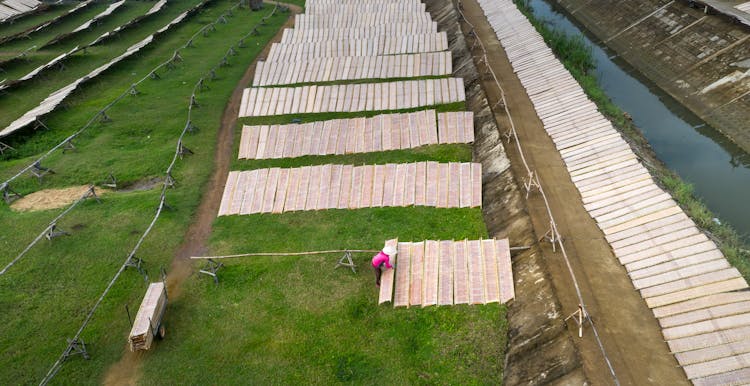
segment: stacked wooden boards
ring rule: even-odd
[[[731,267],[714,242],[703,234],[666,192],[657,185],[619,134],[586,97],[584,92],[546,45],[541,37],[510,0],[480,0],[480,4],[506,52],[513,67],[534,105],[541,120],[564,160],[573,182],[581,193],[584,205],[605,235],[619,261],[625,266],[634,285],[659,321],[665,339],[689,379],[696,384],[748,384],[750,379],[750,294],[747,283],[736,269]]]
[[[265,86],[367,79],[405,78],[450,75],[452,71],[451,52],[428,52],[424,53],[397,55],[369,56],[359,56],[315,58],[300,61],[262,62],[257,63],[253,86]]]
[[[269,213],[279,213],[292,211],[334,209],[355,209],[371,207],[410,206],[428,206],[442,208],[461,208],[481,206],[481,163],[455,163],[418,162],[414,163],[357,166],[329,164],[296,168],[268,168],[239,172],[233,171],[229,173],[218,215]]]
[[[438,305],[504,303],[514,298],[514,290],[509,245],[507,239],[488,239],[455,241],[451,240],[412,242],[398,242],[398,253],[391,263],[396,265],[394,270],[386,271],[381,280],[379,303],[392,301],[395,307],[419,305],[423,306]]]
[[[410,80],[378,83],[374,83],[289,87],[269,87],[244,89],[239,112],[239,117],[253,117],[295,114],[338,112],[353,112],[397,110],[465,101],[465,92],[462,78],[442,78],[438,79]]]
[[[252,159],[288,158],[312,155],[348,154],[414,148],[424,145],[473,142],[473,112],[450,112],[437,114],[439,125],[435,121],[435,110],[424,110],[412,113],[379,115],[371,118],[338,119],[301,124],[249,126],[244,126],[240,141],[239,158]]]
[[[135,318],[129,337],[129,347],[131,351],[148,350],[152,343],[154,336],[154,330],[158,328],[167,303],[167,296],[164,282],[150,283],[148,288]]]

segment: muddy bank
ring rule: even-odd
[[[493,237],[509,237],[512,246],[531,245],[531,249],[513,256],[513,269],[515,282],[516,298],[508,307],[509,341],[504,369],[504,380],[507,385],[561,383],[583,384],[586,380],[578,353],[566,328],[560,304],[536,241],[536,237],[502,142],[500,132],[481,85],[477,70],[458,23],[458,14],[452,2],[445,0],[427,0],[427,9],[439,26],[439,30],[447,32],[450,48],[453,53],[454,75],[464,79],[467,99],[467,107],[475,113],[475,127],[474,160],[483,164],[483,212],[489,233]]]
[[[702,9],[693,9],[683,1],[643,0],[638,2],[570,0],[556,0],[571,16],[633,67],[682,104],[745,150],[750,152],[750,68],[750,28],[722,15],[705,14]]]

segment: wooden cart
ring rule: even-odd
[[[135,318],[129,337],[129,346],[131,351],[143,350],[147,350],[151,347],[154,337],[163,339],[165,335],[165,328],[162,323],[162,319],[167,305],[167,296],[165,282],[157,282],[150,284]]]

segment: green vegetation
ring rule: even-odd
[[[46,10],[29,15],[23,17],[15,20],[11,23],[5,23],[0,26],[0,39],[2,39],[28,30],[55,18],[70,10],[75,7],[76,4],[56,4],[50,5]]]
[[[138,358],[141,383],[245,384],[250,383],[405,383],[500,384],[507,334],[504,305],[395,309],[390,305],[377,307],[377,292],[368,266],[369,254],[355,255],[358,272],[332,269],[339,255],[234,260],[219,272],[221,285],[194,273],[184,284],[180,294],[172,293],[165,321],[168,338]],[[140,191],[104,193],[101,203],[86,201],[57,224],[72,235],[41,242],[5,275],[0,276],[0,309],[14,311],[1,314],[0,346],[7,354],[0,358],[0,384],[38,383],[61,352],[151,219],[160,196],[158,188]],[[184,59],[174,70],[160,72],[160,80],[149,80],[138,87],[139,95],[126,97],[106,112],[114,121],[95,125],[76,141],[77,152],[56,153],[43,162],[58,173],[45,178],[43,185],[24,175],[12,185],[25,194],[39,189],[99,182],[112,172],[124,186],[160,178],[174,153],[175,142],[184,125],[192,86],[220,61],[226,51],[272,9],[268,6],[258,14],[243,10],[180,54]],[[298,251],[345,248],[378,249],[386,238],[398,236],[402,240],[482,238],[487,236],[480,209],[444,209],[413,207],[287,213],[279,215],[228,216],[215,220],[208,252]],[[164,212],[138,253],[154,281],[161,266],[167,269],[191,221],[213,168],[216,133],[226,102],[248,65],[287,17],[278,13],[239,51],[198,96],[200,107],[194,110],[193,121],[201,130],[185,137],[185,145],[196,153],[178,162],[173,174],[178,186],[167,191],[167,203],[175,209]],[[17,151],[0,161],[0,179],[8,177],[79,128],[101,108],[167,58],[201,26],[213,21],[235,2],[216,0],[207,8],[73,94],[66,106],[44,119],[51,130],[25,133],[12,139]],[[83,335],[92,359],[69,358],[54,382],[63,384],[100,383],[111,365],[121,358],[130,326],[123,306],[135,312],[146,288],[143,279],[135,270],[128,269],[114,286]],[[413,162],[422,160],[471,161],[469,145],[444,145],[405,151],[264,161],[234,161],[235,169],[328,162],[355,163]],[[5,253],[0,263],[6,264],[32,240],[61,209],[18,213],[2,204],[0,214],[0,246]],[[160,14],[101,46],[101,60],[119,54],[128,45],[151,33],[199,0],[171,1],[168,14]],[[71,60],[66,71],[46,80],[56,86],[24,85],[28,99],[66,84],[68,73],[84,73],[93,63]],[[358,115],[319,115],[255,118],[246,123],[288,123],[293,117],[306,121]],[[27,107],[8,102],[8,113],[19,117]],[[463,103],[435,107],[440,111],[465,110]],[[235,126],[235,145],[242,125]]]
[[[174,303],[167,320],[171,334],[144,363],[144,378],[156,385],[185,379],[194,384],[331,384],[341,382],[360,384],[501,384],[506,328],[503,307],[496,305],[393,309],[391,305],[377,306],[369,255],[354,256],[359,272],[332,268],[339,255],[300,257],[252,258],[231,262],[220,274],[221,283],[217,286],[207,277],[187,282],[182,297]],[[425,232],[422,221],[412,220],[395,229],[377,232],[377,226],[392,226],[394,217],[399,221],[420,211],[379,209],[353,212],[335,211],[313,215],[322,222],[311,228],[310,216],[303,214],[218,220],[216,238],[234,235],[230,242],[243,250],[314,250],[355,245],[374,247],[374,239],[404,234],[415,238],[430,235],[477,237],[465,225],[442,226],[439,220],[456,220],[455,212],[436,217],[434,211],[421,211],[442,228],[440,232]],[[269,231],[239,231],[252,224],[257,229],[288,230],[289,239],[268,240]],[[470,222],[481,222],[478,213],[468,213]],[[330,236],[334,231],[344,236],[335,242]],[[236,242],[250,235],[251,242]],[[408,233],[403,232],[413,226],[417,227]],[[367,223],[371,218],[380,220]]]
[[[239,119],[241,123],[247,125],[274,124],[285,124],[292,123],[292,121],[298,119],[303,122],[361,117],[370,117],[385,113],[382,111],[366,111],[364,112],[338,112],[316,113],[299,115],[295,114],[281,115],[262,117],[244,117]],[[427,109],[434,109],[438,112],[455,111],[464,111],[466,108],[464,102],[457,102],[448,104],[432,106],[426,106],[389,111],[389,113],[403,113],[421,111]],[[414,78],[418,80],[423,78]]]
[[[45,44],[59,34],[71,32],[71,31],[101,12],[107,8],[108,4],[103,2],[90,5],[65,18],[54,25],[46,28],[38,32],[31,34],[28,39],[24,38],[11,41],[0,45],[3,52],[8,52],[21,51],[29,47],[34,46],[38,48]],[[38,16],[44,15],[44,13],[40,13]]]
[[[127,48],[143,39],[168,23],[182,12],[196,4],[200,0],[188,0],[172,4],[156,14],[140,22],[138,27],[128,29],[120,33],[118,37],[74,54],[63,62],[66,68],[62,71],[51,69],[0,96],[0,127],[4,128],[11,122],[21,116],[25,112],[35,107],[50,94],[69,84],[124,52]],[[74,47],[89,44],[100,35],[127,21],[127,19],[143,15],[154,3],[137,1],[123,6],[103,21],[101,25],[79,33],[57,44],[32,53],[28,62],[21,61],[16,65],[6,69],[7,73],[2,76],[10,80],[19,78],[63,53],[69,51]],[[22,39],[14,44],[22,44],[18,49],[18,52],[35,44],[39,47],[57,34],[64,22],[51,28],[44,40],[36,38],[31,41]],[[65,21],[76,20],[67,33],[101,11],[96,4]],[[60,133],[60,127],[44,120],[54,133]],[[16,141],[11,141],[10,145],[26,143],[26,138],[20,138]],[[15,157],[25,155],[25,150],[19,148],[19,153],[9,155]],[[94,9],[99,11],[92,14],[87,13]],[[1,46],[2,50],[14,48]]]
[[[232,170],[249,170],[258,168],[281,167],[285,168],[334,163],[358,165],[365,164],[406,163],[410,162],[427,161],[449,162],[457,160],[464,160],[468,163],[471,159],[471,148],[461,144],[451,144],[449,145],[438,145],[424,146],[416,149],[342,155],[308,156],[286,159],[249,160],[245,159],[233,161]],[[235,140],[235,154],[238,154],[239,143]]]
[[[66,346],[66,338],[72,337],[101,292],[122,263],[151,219],[159,199],[158,189],[135,192],[103,194],[102,203],[86,202],[59,222],[59,226],[72,235],[41,242],[20,262],[0,278],[0,309],[9,310],[0,315],[4,333],[0,335],[0,346],[5,354],[0,359],[0,384],[38,383]],[[58,172],[45,179],[43,188],[76,185],[103,180],[110,170],[125,184],[162,176],[174,152],[176,140],[185,123],[188,102],[194,83],[220,62],[225,52],[271,10],[267,8],[256,14],[243,9],[206,36],[196,39],[195,47],[182,51],[183,60],[175,69],[161,73],[161,80],[146,81],[139,89],[140,94],[123,100],[110,110],[112,122],[94,127],[76,143],[78,151],[54,155],[44,164]],[[174,209],[163,214],[138,254],[155,280],[161,266],[168,268],[200,199],[203,187],[211,173],[217,127],[226,102],[247,66],[286,19],[286,15],[279,14],[271,18],[258,36],[248,39],[248,46],[229,59],[232,65],[217,70],[218,79],[208,82],[210,88],[199,93],[200,108],[195,111],[194,120],[202,130],[185,138],[185,144],[196,153],[178,162],[174,175],[179,185],[168,191],[167,200]],[[98,110],[128,88],[133,81],[144,76],[157,64],[171,57],[173,51],[204,25],[215,20],[236,1],[217,0],[204,10],[161,37],[136,57],[119,64],[72,96],[68,108],[51,114],[47,122],[52,130],[29,133],[18,146],[19,158],[1,162],[0,173],[5,178],[78,128]],[[136,310],[145,290],[143,278],[134,270],[128,270],[121,277],[97,312],[83,336],[92,357],[89,362],[74,356],[64,365],[55,382],[66,384],[98,384],[109,365],[121,358],[129,329],[124,305]],[[30,242],[61,209],[21,213],[14,212],[3,204],[0,209],[0,245],[3,251],[2,265],[6,264]],[[34,178],[22,176],[17,186],[26,193],[40,188]],[[197,0],[170,3],[170,9],[177,13],[192,6]],[[167,23],[168,19],[145,31],[145,23],[137,28],[140,34],[149,34]]]
[[[563,32],[551,29],[546,23],[535,16],[532,9],[523,1],[516,1],[517,6],[527,17],[568,70],[579,83],[590,99],[596,103],[598,108],[631,143],[635,144],[635,149],[640,157],[649,161],[644,163],[659,183],[668,191],[691,218],[716,241],[723,253],[729,260],[743,275],[746,279],[750,281],[750,251],[736,231],[729,224],[713,221],[716,217],[700,199],[696,197],[692,186],[684,181],[674,172],[661,163],[651,151],[647,141],[640,131],[620,108],[612,102],[601,87],[595,75],[591,72],[596,66],[590,49],[581,37],[568,35]]]

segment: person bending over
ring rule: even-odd
[[[386,245],[381,251],[372,258],[372,265],[375,272],[376,281],[376,285],[379,287],[383,269],[383,265],[387,269],[392,269],[393,267],[390,262],[390,258],[395,256],[397,252],[395,247],[388,245]]]

